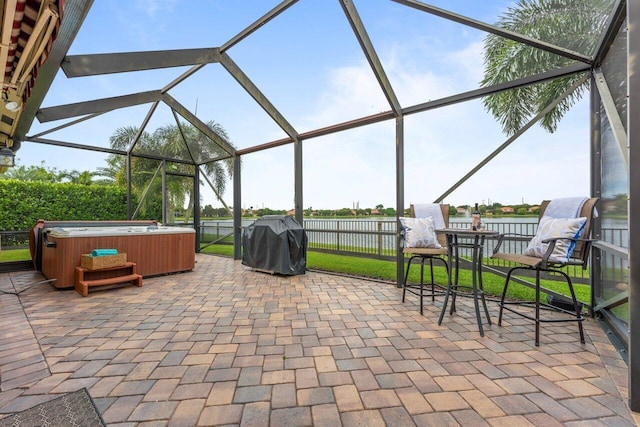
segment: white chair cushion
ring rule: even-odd
[[[587,221],[587,217],[573,218],[555,218],[543,216],[540,221],[535,236],[532,238],[524,252],[525,255],[537,257],[543,257],[547,250],[549,243],[543,243],[543,240],[554,238],[579,238]],[[575,242],[568,240],[557,240],[553,252],[547,261],[559,263],[567,263],[575,247]]]
[[[434,225],[435,229],[441,229],[446,227],[443,216],[442,207],[440,204],[434,203],[423,203],[421,204],[413,204],[414,210],[413,217],[420,218],[426,218],[431,217]]]
[[[434,229],[434,225],[432,217],[418,218],[400,217],[399,219],[403,229],[404,235],[404,247],[411,248],[440,248],[442,247],[438,241]]]

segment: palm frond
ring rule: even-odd
[[[613,6],[614,0],[520,0],[515,6],[508,9],[500,18],[496,25],[532,38],[550,43],[587,55],[593,54]],[[571,59],[491,34],[485,38],[484,61],[484,76],[479,85],[485,87],[510,81],[566,66],[572,63]],[[483,101],[486,110],[490,112],[501,125],[504,133],[510,135],[516,132],[535,115],[544,109],[582,76],[573,76],[535,85],[530,88],[520,88],[488,96]],[[555,131],[564,114],[579,100],[588,86],[586,82],[541,119],[541,125],[550,132]]]

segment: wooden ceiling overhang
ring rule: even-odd
[[[2,100],[0,104],[0,146],[13,147],[13,138],[18,122],[38,78],[38,73],[48,57],[60,27],[64,5],[64,0],[4,0],[0,13],[0,20],[2,24],[0,36],[0,67],[4,67],[1,92]]]

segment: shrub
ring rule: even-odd
[[[0,181],[0,230],[11,231],[28,230],[40,219],[51,220],[122,220],[127,219],[126,188],[108,185],[87,186],[68,183],[55,183],[13,180],[7,179]]]

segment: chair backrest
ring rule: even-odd
[[[440,206],[445,227],[449,227],[449,215],[450,204],[441,204]],[[447,239],[445,234],[437,234],[438,241],[442,247],[447,247]],[[410,204],[410,216],[414,218],[416,217],[415,212],[414,204]]]
[[[592,224],[596,205],[600,198],[588,198],[582,206],[579,216],[588,218],[581,236],[582,239],[589,239],[591,235]],[[578,242],[575,247],[573,252],[570,258],[576,261],[579,261],[586,266],[589,254],[589,250],[590,245],[586,245],[581,242]],[[539,220],[543,217],[546,209],[550,202],[550,200],[545,200],[540,204],[539,215]]]

